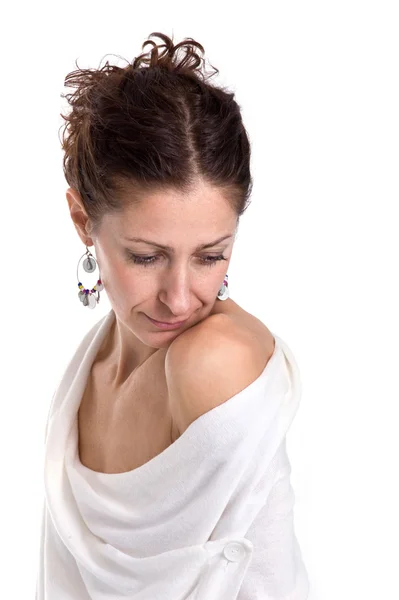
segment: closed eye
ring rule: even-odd
[[[135,255],[129,252],[129,258],[134,264],[138,264],[143,266],[147,266],[155,264],[159,258],[158,256],[143,256]],[[201,257],[201,262],[207,266],[211,266],[215,265],[218,261],[223,260],[228,260],[224,255],[213,256],[209,255],[210,256]]]

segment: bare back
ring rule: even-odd
[[[106,361],[94,360],[78,412],[78,423],[79,455],[81,463],[92,470],[104,473],[122,473],[138,468],[159,454],[175,441],[183,432],[183,427],[179,425],[169,402],[167,383],[165,373],[165,357],[168,349],[159,349],[137,369],[129,381],[128,388],[116,394],[107,382],[107,375],[109,368]],[[274,344],[274,338],[266,326],[258,319],[245,311],[230,299],[216,302],[211,314],[225,313],[263,341],[267,356]]]

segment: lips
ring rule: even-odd
[[[177,325],[181,324],[185,322],[185,320],[182,321],[170,322],[161,321],[156,319],[150,318],[153,320],[161,324],[172,325]]]
[[[176,329],[180,327],[186,323],[187,319],[185,321],[173,322],[172,323],[166,322],[156,321],[158,320],[153,319],[147,315],[146,315],[149,320],[156,326],[159,328],[164,329]]]
[[[151,317],[152,319],[153,320],[158,322],[162,324],[175,325],[185,321],[183,321],[170,322],[158,320]]]

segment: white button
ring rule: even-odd
[[[224,555],[229,561],[236,562],[243,559],[245,555],[245,550],[241,544],[237,542],[232,542],[225,546],[224,551]]]

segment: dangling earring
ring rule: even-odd
[[[79,260],[77,268],[77,272],[78,286],[80,290],[78,296],[80,300],[84,306],[88,306],[90,309],[94,309],[99,302],[100,298],[100,293],[104,288],[100,278],[97,280],[97,284],[90,290],[85,288],[79,280],[78,270],[79,268],[79,264],[82,258],[87,255],[86,259],[83,262],[83,267],[86,272],[91,273],[94,271],[97,265],[96,261],[94,257],[91,253],[86,244],[86,251]],[[97,292],[97,298],[93,295]]]
[[[228,279],[228,275],[226,274],[223,284],[219,290],[217,297],[217,299],[218,299],[223,301],[229,298]]]

